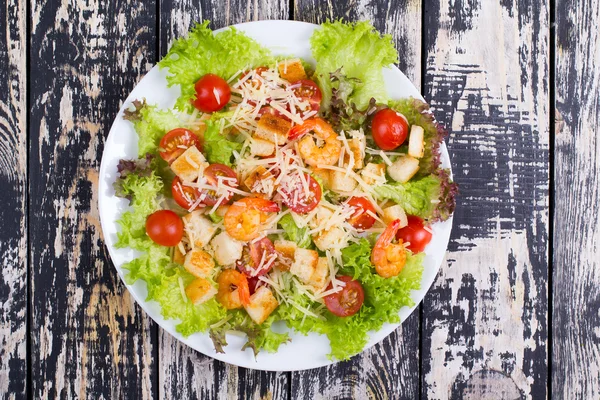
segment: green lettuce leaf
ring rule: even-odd
[[[453,212],[456,204],[457,185],[449,178],[449,171],[445,170],[439,170],[436,173],[417,180],[412,180],[404,184],[395,182],[374,187],[375,197],[380,200],[385,199],[389,199],[402,206],[407,214],[418,216],[429,221],[444,220],[448,219]]]
[[[210,73],[215,74],[227,80],[237,72],[244,69],[248,69],[272,62],[272,58],[269,50],[263,47],[243,33],[234,28],[230,28],[215,34],[208,26],[209,21],[198,23],[190,32],[186,38],[181,38],[175,41],[167,54],[158,64],[160,68],[169,68],[167,79],[169,86],[180,85],[181,93],[175,107],[183,112],[192,110],[191,100],[195,99],[195,82],[204,75]]]
[[[322,109],[329,109],[332,89],[330,74],[341,68],[348,79],[347,84],[352,86],[343,88],[347,93],[346,98],[348,104],[354,103],[359,110],[365,109],[369,104],[371,97],[380,102],[386,102],[388,97],[383,77],[382,68],[398,62],[398,55],[393,43],[391,35],[382,35],[367,21],[352,23],[345,23],[341,21],[330,22],[328,21],[313,33],[310,41],[313,56],[317,62],[315,76],[323,94]]]
[[[304,248],[310,248],[312,245],[312,241],[311,236],[308,232],[308,228],[299,228],[296,224],[293,218],[290,214],[287,214],[281,218],[278,223],[281,228],[285,231],[285,235],[286,239],[296,243],[299,247]]]
[[[216,114],[211,119],[206,121],[206,129],[204,133],[204,154],[210,163],[219,163],[231,166],[232,164],[233,151],[240,151],[242,147],[242,143],[235,142],[228,139],[225,132],[221,133],[221,119],[222,117]]]

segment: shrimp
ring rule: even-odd
[[[398,219],[390,223],[386,229],[378,239],[373,249],[371,257],[371,261],[375,268],[377,273],[384,278],[396,276],[402,271],[406,263],[406,250],[400,239],[397,244],[391,243],[400,227],[400,220]]]
[[[245,275],[236,270],[228,269],[221,272],[217,278],[218,290],[216,297],[217,301],[227,309],[233,309],[240,308],[244,305],[250,304],[250,293],[247,279]]]
[[[298,125],[292,128],[289,133],[288,138],[292,140],[302,137],[298,144],[298,149],[301,156],[307,164],[312,166],[325,165],[332,165],[338,162],[341,152],[342,144],[333,129],[327,122],[320,118],[312,118],[305,121],[302,125]],[[304,136],[310,132],[314,132],[317,140],[312,136]],[[323,144],[318,144],[319,141]]]
[[[224,219],[224,225],[226,232],[233,238],[242,241],[249,241],[258,237],[262,230],[262,226],[267,219],[269,212],[279,212],[280,208],[277,203],[261,198],[244,198],[231,205],[225,214]]]

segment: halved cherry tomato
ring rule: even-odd
[[[265,66],[262,66],[246,72],[241,75],[240,79],[242,79],[253,71],[255,71],[255,75],[262,76],[264,72],[268,70],[269,68]],[[257,78],[255,77],[248,80],[251,84],[253,88],[258,89],[262,86],[262,82]]]
[[[293,89],[296,96],[302,99],[309,101],[312,109],[318,111],[320,107],[320,103],[322,99],[322,93],[318,86],[315,82],[311,80],[305,79],[306,80],[301,80],[294,83],[294,86],[300,85],[294,89]]]
[[[347,203],[347,204],[355,209],[354,214],[348,218],[348,222],[355,228],[360,230],[364,230],[368,229],[372,227],[376,221],[374,217],[366,212],[369,211],[374,214],[376,214],[376,210],[370,201],[363,197],[355,197],[350,198]]]
[[[361,307],[364,301],[364,291],[360,282],[351,278],[350,276],[338,276],[335,278],[346,283],[342,290],[324,297],[325,304],[329,311],[339,317],[347,317],[356,314]],[[328,290],[332,289],[332,284],[330,283],[327,289]]]
[[[224,79],[214,74],[206,74],[198,80],[195,84],[196,97],[192,102],[194,106],[201,111],[206,112],[213,112],[222,109],[230,101],[231,95],[230,87]]]
[[[266,237],[256,242],[251,242],[248,246],[244,247],[242,258],[236,262],[237,268],[248,276],[251,277],[255,276],[256,277],[264,275],[270,271],[274,265],[274,261],[267,264],[270,256],[276,253],[272,241]],[[262,261],[263,263],[262,267],[259,271],[255,270],[260,266]]]
[[[406,118],[401,114],[391,109],[387,108],[379,111],[374,115],[371,128],[374,141],[382,150],[392,150],[404,143],[408,134],[408,123]]]
[[[396,235],[396,239],[401,239],[406,243],[411,243],[406,247],[414,253],[418,253],[423,251],[432,238],[432,234],[429,230],[425,229],[425,225],[423,220],[416,216],[407,216],[408,225],[398,231]]]
[[[202,151],[200,140],[192,131],[184,128],[176,128],[165,134],[161,140],[159,146],[159,155],[170,164],[190,147],[195,146],[201,151]]]
[[[159,210],[148,216],[145,227],[147,233],[151,240],[160,245],[169,247],[177,245],[181,240],[183,236],[183,232],[184,228],[182,219],[172,211],[168,210]]]
[[[218,186],[220,180],[222,180],[223,184],[230,187],[235,188],[239,185],[237,174],[232,169],[225,165],[216,163],[208,166],[204,171],[204,175],[211,186]],[[202,191],[205,195],[202,203],[208,206],[212,206],[216,204],[220,197],[215,191],[204,189]],[[226,204],[230,201],[233,196],[233,192],[228,192],[227,196],[222,200],[221,205]]]
[[[291,185],[294,187],[282,188],[281,191],[283,198],[283,203],[293,211],[299,214],[305,214],[316,208],[320,201],[322,196],[322,191],[320,186],[317,181],[308,174],[304,174],[305,179],[307,180],[309,193],[307,198],[303,182],[299,179]]]
[[[259,281],[258,277],[249,277],[247,278],[249,291],[250,295],[254,294],[260,281]]]
[[[200,192],[196,188],[185,185],[181,182],[180,178],[176,176],[173,180],[172,185],[172,195],[174,200],[183,208],[188,209],[194,204],[200,195]]]

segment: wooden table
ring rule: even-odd
[[[0,392],[3,398],[113,398],[240,398],[294,399],[337,398],[518,399],[523,398],[600,399],[600,140],[600,2],[596,0],[329,0],[262,1],[182,0],[115,1],[103,0],[4,0],[0,10],[0,253],[3,257],[0,290]],[[104,245],[97,211],[99,162],[110,125],[121,103],[141,77],[164,55],[173,39],[186,33],[195,20],[210,19],[214,28],[257,19],[294,19],[318,23],[340,17],[348,20],[371,19],[379,30],[392,34],[400,54],[400,67],[434,107],[437,118],[451,130],[447,143],[461,193],[446,261],[423,304],[395,333],[375,347],[349,360],[326,368],[292,373],[269,373],[234,367],[195,352],[156,326],[134,302],[119,279]]]

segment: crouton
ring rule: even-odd
[[[217,289],[212,286],[210,282],[206,279],[202,278],[198,278],[191,282],[185,289],[186,295],[194,305],[198,305],[202,304],[211,299],[216,295]]]
[[[278,65],[279,74],[281,78],[286,80],[292,83],[303,79],[307,79],[307,75],[300,59],[296,58],[282,61]]]
[[[301,248],[296,248],[294,255],[294,261],[291,266],[290,271],[293,275],[297,276],[302,282],[307,283],[310,279],[315,270],[318,260],[318,255],[317,251]]]
[[[329,267],[328,262],[326,257],[319,257],[315,270],[311,276],[309,280],[308,284],[313,287],[315,291],[320,291],[324,289],[327,279],[329,272]]]
[[[355,178],[348,174],[348,176],[345,172],[337,171],[331,171],[330,176],[330,186],[331,190],[338,192],[349,192],[353,191],[356,187],[358,183]]]
[[[193,182],[204,173],[204,169],[209,165],[206,161],[205,157],[202,154],[195,146],[191,146],[170,165],[172,171],[184,182]]]
[[[227,232],[223,231],[213,238],[210,244],[216,260],[219,265],[225,266],[230,265],[242,257],[243,243],[231,238]]]
[[[200,249],[193,249],[186,254],[184,264],[184,268],[194,276],[203,278],[207,276],[211,273],[215,266],[213,258],[206,252]]]
[[[279,304],[272,292],[267,288],[261,285],[250,298],[250,302],[248,305],[244,305],[245,310],[253,321],[257,324],[262,324],[277,307]]]
[[[280,270],[285,271],[289,271],[290,267],[294,260],[295,251],[297,247],[296,243],[291,241],[283,240],[275,240],[274,245],[275,250],[278,254],[278,257],[276,265]]]
[[[202,215],[202,211],[196,210],[186,215],[182,218],[184,225],[186,234],[189,239],[191,246],[201,248],[206,246],[210,241],[217,229],[211,221]]]
[[[329,229],[321,231],[313,237],[313,241],[318,249],[322,251],[334,248],[344,248],[347,244],[347,240],[345,232],[341,228],[333,226]]]
[[[258,138],[253,138],[250,142],[250,153],[255,156],[266,157],[271,156],[275,151],[275,144],[271,141]]]
[[[354,159],[354,163],[352,165],[352,169],[355,170],[362,169],[364,166],[364,157],[366,144],[364,136],[361,138],[353,138],[348,140],[349,147]],[[347,153],[345,153],[344,158],[344,162],[346,165],[350,164],[350,155]]]
[[[310,166],[309,169],[313,175],[321,180],[322,185],[326,188],[330,188],[330,181],[331,171],[327,169]]]
[[[178,245],[174,247],[174,250],[172,258],[172,262],[175,263],[182,265],[184,265],[183,264],[185,260],[185,255],[181,252],[180,247],[179,245]]]
[[[255,186],[257,186],[257,182],[266,180],[270,182],[263,182],[262,187],[266,189],[268,185],[272,185],[274,190],[275,177],[263,166],[259,165],[248,174],[243,180],[243,184],[246,189],[250,191],[255,191]]]
[[[419,168],[419,160],[413,157],[409,156],[402,156],[397,159],[391,166],[388,166],[387,171],[390,177],[396,181],[402,183],[406,183],[418,172]]]
[[[385,183],[385,176],[386,164],[382,163],[380,164],[368,163],[361,172],[361,177],[366,184],[371,185],[380,184]]]
[[[257,128],[253,136],[255,138],[266,140],[278,145],[282,145],[287,141],[288,133],[291,128],[291,122],[281,117],[268,113],[262,115],[257,124]]]
[[[410,132],[408,150],[408,155],[417,158],[422,158],[424,155],[424,130],[421,126],[413,125]]]
[[[399,219],[401,221],[400,228],[407,226],[408,222],[407,220],[407,216],[402,206],[398,205],[394,205],[383,209],[382,219],[385,223],[389,224],[395,220]]]

